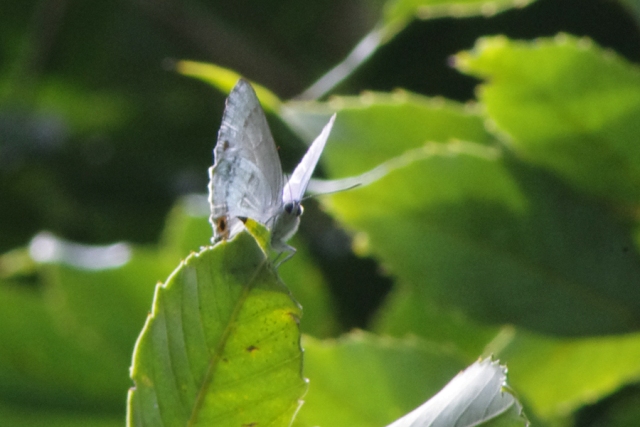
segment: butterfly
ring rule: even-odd
[[[252,86],[245,79],[240,79],[228,96],[214,152],[214,164],[209,170],[209,201],[211,209],[210,221],[214,231],[213,242],[230,239],[243,229],[243,221],[250,218],[266,226],[271,233],[271,248],[276,251],[289,253],[278,265],[287,260],[295,253],[295,249],[286,243],[297,231],[303,210],[302,199],[327,140],[335,119],[335,113],[312,144],[289,178],[285,180],[277,150],[265,116]]]

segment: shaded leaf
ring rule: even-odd
[[[379,258],[396,275],[417,289],[414,296],[461,309],[468,315],[484,322],[499,323],[508,322],[534,329],[561,334],[587,334],[629,331],[639,327],[640,290],[632,284],[640,280],[639,257],[627,227],[619,224],[607,212],[574,194],[544,174],[504,160],[492,149],[455,144],[448,154],[440,143],[425,147],[427,156],[371,185],[327,198],[326,203],[342,222],[359,233],[357,240]]]
[[[625,385],[636,382],[640,374],[640,334],[635,334],[577,339],[561,339],[518,331],[506,343],[487,350],[497,352],[502,360],[508,362],[510,382],[539,416],[549,419],[566,416],[582,406],[594,403]]]
[[[8,406],[0,405],[0,425],[7,426],[34,427],[84,427],[88,426],[95,427],[121,427],[123,423],[121,415],[116,416],[97,413],[88,414],[83,412],[74,413],[61,410],[56,410],[42,407],[35,409],[30,407]]]
[[[467,363],[462,358],[446,349],[415,338],[401,339],[379,337],[363,332],[354,332],[335,341],[319,341],[308,337],[304,338],[305,356],[304,373],[309,379],[309,392],[305,397],[305,401],[294,423],[295,427],[323,425],[337,427],[344,426],[380,426],[401,416],[435,393]]]
[[[620,0],[620,3],[628,9],[630,14],[634,17],[636,23],[640,23],[640,1],[638,0]]]
[[[323,198],[325,205],[344,224],[353,231],[359,250],[374,254],[396,276],[414,289],[413,296],[426,305],[436,304],[461,309],[466,315],[482,322],[499,323],[507,322],[537,330],[570,335],[634,331],[640,324],[640,290],[632,284],[640,280],[640,259],[628,225],[622,224],[608,211],[568,189],[563,183],[541,171],[503,155],[498,147],[455,141],[456,136],[470,128],[478,116],[459,117],[459,127],[444,129],[436,138],[455,142],[422,144],[433,136],[420,120],[404,121],[392,116],[394,106],[376,107],[377,120],[371,120],[370,109],[364,108],[339,113],[333,139],[328,142],[324,162],[332,174],[357,173],[395,152],[415,158],[376,183]],[[297,116],[295,111],[287,114],[295,119],[306,116],[307,107]],[[487,133],[475,131],[480,137]],[[286,105],[293,110],[296,104]]]
[[[640,130],[640,69],[611,52],[603,51],[588,40],[562,35],[552,39],[540,39],[533,42],[518,42],[499,37],[481,39],[472,51],[460,53],[456,57],[457,67],[464,72],[487,80],[478,93],[488,115],[509,138],[509,144],[522,158],[545,167],[566,179],[578,189],[608,200],[636,204],[640,201],[640,148],[636,142]]]
[[[271,270],[263,252],[248,233],[241,233],[233,240],[191,255],[172,273],[166,283],[157,287],[152,311],[136,345],[131,374],[135,384],[129,395],[128,424],[138,426],[149,425],[182,426],[188,423],[212,423],[230,426],[264,424],[288,426],[306,389],[306,384],[301,375],[301,354],[298,323],[300,311],[283,285]]]
[[[130,384],[126,371],[135,339],[144,322],[149,300],[153,293],[153,283],[169,271],[162,257],[121,244],[102,246],[79,245],[56,238],[50,234],[42,233],[31,240],[30,251],[33,272],[21,279],[18,275],[0,288],[0,303],[3,320],[0,324],[0,339],[3,343],[1,352],[0,393],[4,394],[3,400],[18,402],[37,402],[38,406],[57,406],[71,411],[101,408],[108,411],[119,411],[122,407],[122,395]],[[36,279],[36,287],[26,287],[22,281]]]
[[[446,309],[427,297],[411,283],[407,283],[401,280],[395,286],[378,312],[373,326],[375,331],[384,334],[400,337],[410,334],[415,334],[432,342],[457,350],[472,360],[481,354],[485,354],[484,350],[488,343],[492,341],[500,331],[499,327],[485,325],[473,321],[460,310]]]
[[[177,200],[168,215],[161,241],[161,247],[163,251],[169,252],[174,254],[177,260],[184,259],[191,252],[197,252],[202,247],[210,245],[212,236],[212,228],[209,222],[210,208],[207,195],[203,194],[192,194]]]
[[[322,338],[336,335],[340,329],[335,302],[325,279],[318,265],[309,252],[306,243],[301,239],[294,236],[291,243],[297,250],[295,256],[278,268],[278,274],[287,285],[293,296],[303,307],[303,315],[300,324],[302,332],[315,337]]]
[[[3,319],[0,323],[0,341],[2,345],[0,355],[0,399],[4,405],[23,405],[28,412],[30,407],[37,407],[39,411],[54,407],[63,408],[69,411],[90,409],[108,411],[122,406],[122,396],[128,385],[126,377],[126,365],[117,356],[114,360],[105,358],[105,354],[111,355],[118,352],[111,346],[92,346],[92,342],[80,341],[73,331],[68,331],[65,324],[60,324],[52,314],[50,304],[37,292],[0,282],[0,311]],[[10,411],[2,411],[8,417]],[[18,410],[12,417],[20,415]]]
[[[30,246],[31,254],[41,263],[39,273],[46,285],[45,295],[49,300],[54,321],[70,335],[82,342],[91,342],[91,347],[100,348],[113,361],[119,359],[122,367],[128,365],[133,344],[145,319],[148,303],[153,294],[154,284],[160,278],[169,274],[172,260],[155,251],[146,250],[121,243],[103,246],[80,245],[42,233],[33,238]],[[47,255],[52,259],[44,259]]]

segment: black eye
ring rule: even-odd
[[[286,213],[291,214],[293,211],[294,207],[294,203],[290,202],[290,203],[285,204],[284,209]]]
[[[302,207],[299,203],[294,202],[290,202],[286,204],[285,203],[284,210],[285,212],[293,215],[298,216],[302,215],[303,210]]]

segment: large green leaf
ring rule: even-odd
[[[541,39],[534,42],[518,42],[499,37],[481,39],[473,51],[457,54],[456,61],[459,69],[488,81],[479,89],[479,98],[486,107],[487,113],[500,129],[509,136],[509,144],[522,158],[548,168],[566,179],[581,190],[615,202],[638,204],[640,200],[640,147],[637,142],[640,129],[640,69],[611,52],[602,50],[588,40],[562,35],[552,39]]]
[[[416,338],[405,339],[383,338],[362,332],[357,332],[333,341],[319,341],[308,337],[304,339],[305,355],[304,373],[309,379],[309,391],[293,426],[363,426],[380,427],[400,417],[416,407],[433,395],[467,364],[461,357],[445,348],[430,344]]]
[[[118,353],[116,349],[101,342],[97,346],[92,342],[80,339],[76,334],[57,322],[51,312],[51,307],[35,291],[0,283],[0,310],[2,317],[0,328],[0,400],[5,405],[0,405],[0,417],[8,415],[3,408],[8,404],[41,409],[57,407],[70,411],[90,409],[108,411],[121,406],[122,396],[126,391],[126,366],[119,358],[112,360],[104,356]]]
[[[55,406],[69,410],[101,409],[118,413],[122,410],[122,395],[130,384],[126,371],[137,334],[144,322],[149,300],[153,293],[153,283],[169,271],[162,257],[121,244],[100,247],[80,245],[64,241],[46,233],[41,233],[32,240],[29,252],[23,251],[31,268],[15,272],[7,278],[8,283],[0,288],[0,303],[4,321],[0,323],[0,335],[2,343],[0,377],[0,401],[16,402],[25,405],[35,401],[39,407]],[[34,281],[39,286],[26,287],[23,282],[26,278]],[[5,254],[0,263],[7,261]]]
[[[130,391],[128,421],[130,426],[177,426],[213,423],[218,426],[259,425],[288,426],[306,389],[306,384],[301,375],[302,354],[299,342],[299,308],[272,270],[264,253],[248,233],[241,233],[236,238],[189,256],[156,291],[152,311],[136,345],[131,373],[136,386]]]
[[[640,280],[640,259],[627,226],[619,223],[605,210],[573,192],[557,179],[504,155],[496,147],[454,141],[465,127],[460,125],[437,137],[450,143],[430,143],[403,153],[414,159],[373,184],[321,199],[340,221],[355,232],[360,247],[367,247],[393,274],[414,288],[413,296],[427,306],[433,303],[458,308],[477,320],[494,323],[508,322],[538,330],[562,334],[592,334],[636,330],[640,324],[640,291],[634,284]],[[367,165],[391,154],[392,150],[407,150],[408,146],[432,140],[432,132],[419,121],[400,121],[390,105],[377,111],[376,120],[364,120],[367,109],[337,115],[335,140],[329,139],[325,160],[330,171],[337,174],[358,172]],[[462,123],[471,124],[477,117],[467,117]],[[413,143],[408,143],[405,135],[413,135]]]

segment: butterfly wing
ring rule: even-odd
[[[228,97],[214,153],[214,165],[210,170],[209,199],[211,207],[210,221],[214,229],[214,241],[231,237],[242,228],[239,218],[248,217],[264,224],[276,215],[282,205],[283,178],[281,165],[273,138],[270,132],[266,118],[253,89],[246,80],[240,79]]]
[[[325,145],[334,122],[336,115],[334,114],[327,125],[326,124],[319,136],[315,139],[283,188],[282,197],[282,208],[275,219],[272,230],[272,247],[276,250],[283,252],[289,252],[289,254],[282,262],[286,261],[295,252],[294,248],[285,243],[297,230],[300,221],[300,217],[302,210],[300,203]]]
[[[299,203],[303,197],[312,175],[324,148],[335,120],[336,114],[334,114],[325,126],[320,134],[313,142],[283,188],[282,196],[284,205],[291,202]]]

